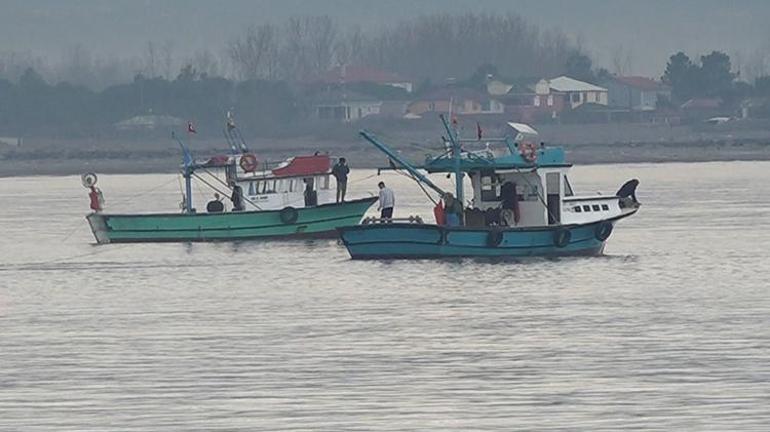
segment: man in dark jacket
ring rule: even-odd
[[[518,197],[515,183],[508,181],[502,185],[500,194],[501,200],[501,205],[502,209],[500,215],[501,222],[503,222],[508,226],[513,226],[518,225],[520,218],[518,203]]]
[[[340,158],[337,164],[336,163],[332,170],[332,175],[335,177],[337,186],[336,193],[336,202],[344,201],[346,192],[348,176],[350,170],[346,163],[346,158]]]
[[[243,211],[244,209],[242,188],[233,181],[231,181],[230,184],[232,191],[231,199],[233,206],[232,211]]]

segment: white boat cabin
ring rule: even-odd
[[[539,167],[535,169],[525,169],[489,171],[482,170],[469,173],[473,192],[471,207],[485,213],[503,207],[505,184],[509,182],[515,187],[516,195],[515,202],[519,212],[517,226],[527,227],[562,224],[580,224],[614,218],[622,214],[620,197],[613,195],[577,195],[574,191],[567,175],[570,166],[563,167]],[[489,218],[481,219],[473,216],[474,210],[466,210],[466,225],[479,225],[483,219],[485,225],[490,223]]]
[[[637,180],[630,181],[616,194],[604,195],[600,194],[580,195],[575,192],[568,177],[571,165],[566,163],[564,152],[561,148],[549,148],[543,143],[534,145],[538,132],[526,124],[508,123],[510,127],[518,134],[514,142],[504,140],[493,143],[488,142],[485,149],[475,152],[466,152],[464,159],[471,164],[466,171],[471,183],[473,195],[470,205],[465,212],[465,226],[481,226],[498,224],[521,227],[533,227],[551,225],[584,224],[618,217],[638,206],[635,195]],[[488,167],[472,165],[475,158],[494,162]],[[507,208],[516,214],[513,221],[510,213],[501,217],[502,210]]]
[[[248,155],[241,155],[236,158],[236,163],[229,166],[226,171],[227,180],[234,180],[241,189],[244,197],[244,205],[246,210],[278,210],[288,207],[301,208],[336,202],[336,187],[333,183],[331,172],[332,159],[327,155],[298,156],[289,159],[271,168],[269,163],[262,163],[263,170],[256,170],[241,160]]]

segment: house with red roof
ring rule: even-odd
[[[729,106],[725,106],[722,99],[710,97],[697,97],[687,101],[680,106],[680,110],[685,119],[692,120],[703,120],[715,117],[729,117],[736,113]]]
[[[410,80],[404,78],[395,73],[365,66],[349,65],[343,65],[331,69],[319,77],[316,81],[325,84],[342,85],[352,83],[371,83],[401,88],[410,93],[413,91],[414,83]]]
[[[659,82],[649,78],[638,76],[614,76],[601,84],[608,89],[608,101],[610,106],[629,109],[635,111],[651,111],[657,109],[658,101],[663,99],[667,100],[671,100],[671,88]]]

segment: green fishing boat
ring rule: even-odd
[[[109,214],[97,212],[88,215],[87,219],[98,243],[160,242],[216,241],[279,238],[335,238],[337,228],[358,224],[369,207],[376,201],[376,197],[361,199],[302,208],[286,207],[280,210],[230,212],[222,213],[179,213],[157,214]]]
[[[335,238],[337,228],[358,224],[378,197],[369,197],[347,201],[336,196],[336,187],[332,190],[332,159],[324,154],[297,156],[277,164],[261,163],[232,133],[228,135],[233,153],[217,156],[201,161],[195,161],[182,141],[177,139],[184,157],[181,173],[185,181],[185,190],[181,213],[127,214],[113,214],[103,211],[101,191],[96,188],[97,177],[90,173],[83,176],[83,185],[90,190],[92,212],[86,217],[97,243],[225,241],[258,239],[311,238]],[[209,201],[205,212],[195,209],[192,199],[192,182],[194,178],[223,197],[228,197],[233,209],[226,210],[224,199]]]

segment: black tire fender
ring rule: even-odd
[[[613,230],[613,224],[607,221],[604,221],[596,227],[594,234],[596,239],[603,242],[609,238]]]
[[[285,224],[291,224],[296,222],[298,218],[298,210],[293,207],[289,206],[280,210],[279,215],[281,221]]]
[[[499,246],[502,242],[504,235],[503,231],[498,229],[493,229],[488,232],[487,238],[487,245],[491,247],[495,247]]]
[[[563,248],[567,246],[571,239],[571,233],[569,229],[564,228],[560,228],[553,232],[553,237],[554,245],[559,248]]]

